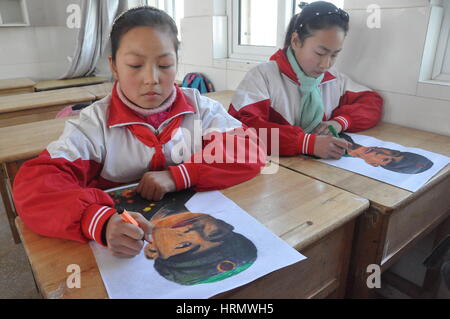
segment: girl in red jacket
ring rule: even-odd
[[[292,156],[300,154],[314,155],[323,158],[340,158],[349,146],[345,140],[333,137],[328,128],[331,124],[338,133],[343,131],[356,132],[375,126],[381,118],[383,100],[377,93],[352,81],[345,75],[332,68],[339,53],[342,49],[345,37],[348,31],[349,16],[346,12],[325,1],[317,1],[303,7],[301,13],[294,16],[291,21],[286,36],[284,49],[280,50],[273,55],[270,62],[263,63],[247,73],[236,92],[229,110],[231,114],[249,127],[273,129],[279,129],[279,156]],[[273,147],[268,145],[268,151]],[[267,140],[271,141],[270,135]]]
[[[191,187],[198,191],[222,189],[245,181],[257,175],[264,164],[264,156],[249,155],[248,149],[254,150],[257,141],[243,131],[241,122],[229,115],[219,103],[200,95],[197,90],[178,88],[174,83],[177,68],[178,50],[177,28],[173,20],[163,11],[150,7],[141,7],[128,10],[116,20],[111,31],[111,52],[110,63],[116,82],[110,95],[83,110],[77,120],[67,120],[63,135],[36,158],[24,164],[17,175],[14,184],[14,199],[17,210],[26,225],[35,232],[47,236],[64,238],[79,241],[94,240],[110,249],[115,256],[132,257],[142,250],[144,234],[150,234],[151,225],[139,214],[133,214],[141,227],[124,223],[114,209],[114,201],[102,190],[140,180],[137,192],[149,200],[161,200],[165,194]]]

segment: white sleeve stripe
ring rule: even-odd
[[[179,169],[184,182],[184,183],[185,188],[187,184],[186,178],[184,174],[184,172],[181,167],[181,165],[177,166],[178,170]]]
[[[89,236],[90,234],[92,238],[92,229],[96,219],[101,212],[107,208],[106,206],[102,207],[94,214],[94,215],[90,223],[88,230]]]
[[[309,134],[305,134],[304,140],[303,143],[303,147],[302,152],[303,154],[307,154],[308,146],[311,135]]]
[[[182,170],[183,171],[184,171],[187,181],[186,186],[186,188],[189,188],[191,185],[190,177],[188,172],[185,166],[184,165],[180,165],[180,166]]]
[[[106,206],[104,206],[97,211],[91,221],[88,231],[90,236],[96,240],[95,237],[95,230],[98,223],[98,222],[104,214],[110,208]]]
[[[342,116],[338,116],[337,119],[339,119],[343,122],[345,127],[342,129],[346,130],[347,129],[349,125],[348,126],[348,121],[343,117]]]
[[[96,242],[97,241],[98,241],[95,237],[95,233],[97,225],[99,221],[102,217],[109,209],[109,206],[98,218],[95,223],[93,228],[93,232],[92,236]]]

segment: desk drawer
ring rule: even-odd
[[[301,253],[305,255],[308,259],[295,264],[272,273],[244,286],[216,296],[216,298],[235,298],[239,299],[256,298],[325,298],[332,295],[335,298],[343,298],[344,295],[354,227],[354,221],[350,221],[338,229],[302,251]]]

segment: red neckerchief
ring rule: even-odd
[[[281,72],[287,76],[292,80],[299,85],[298,79],[290,64],[288,59],[286,55],[286,52],[287,48],[283,49],[280,49],[274,54],[270,57],[270,60],[276,62]],[[329,71],[325,72],[324,77],[321,83],[323,83],[327,82],[336,78],[336,77],[331,74]]]
[[[140,117],[122,102],[117,93],[115,83],[112,94],[108,117],[108,127],[119,126],[124,126],[140,141],[147,146],[155,148],[155,152],[149,165],[150,171],[157,171],[164,170],[166,162],[164,154],[162,150],[163,145],[170,141],[172,134],[179,128],[186,113],[195,113],[194,108],[188,104],[183,93],[180,88],[176,87],[177,95],[169,113],[168,119],[172,119],[159,135],[156,136],[147,125],[146,121]]]

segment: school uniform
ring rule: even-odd
[[[268,139],[270,143],[270,128],[279,128],[279,156],[291,156],[299,154],[309,154],[313,156],[316,134],[307,133],[299,126],[301,93],[299,89],[300,83],[287,57],[286,49],[277,51],[271,58],[269,62],[261,64],[249,71],[238,87],[230,105],[229,113],[249,127],[260,128],[268,128]],[[376,125],[381,120],[383,100],[379,94],[364,86],[356,83],[343,73],[338,72],[334,67],[325,73],[319,86],[323,101],[323,121],[334,120],[341,124],[343,131],[356,132],[368,129]],[[269,142],[268,148],[269,152],[271,147]]]
[[[139,181],[146,171],[169,170],[179,190],[192,187],[195,191],[205,191],[221,189],[243,182],[258,175],[264,163],[264,156],[248,157],[248,148],[253,147],[256,140],[235,130],[242,129],[242,124],[227,113],[219,103],[201,95],[194,89],[176,87],[174,101],[166,115],[166,119],[157,127],[153,127],[150,123],[130,109],[119,96],[116,84],[111,94],[83,110],[78,119],[67,121],[63,134],[36,158],[23,164],[14,181],[13,194],[17,211],[26,226],[38,234],[83,242],[95,240],[104,246],[101,235],[104,224],[115,211],[111,197],[102,190]],[[241,147],[245,147],[245,159],[237,152],[229,153],[225,144],[231,140]],[[203,152],[207,147],[213,152]]]

